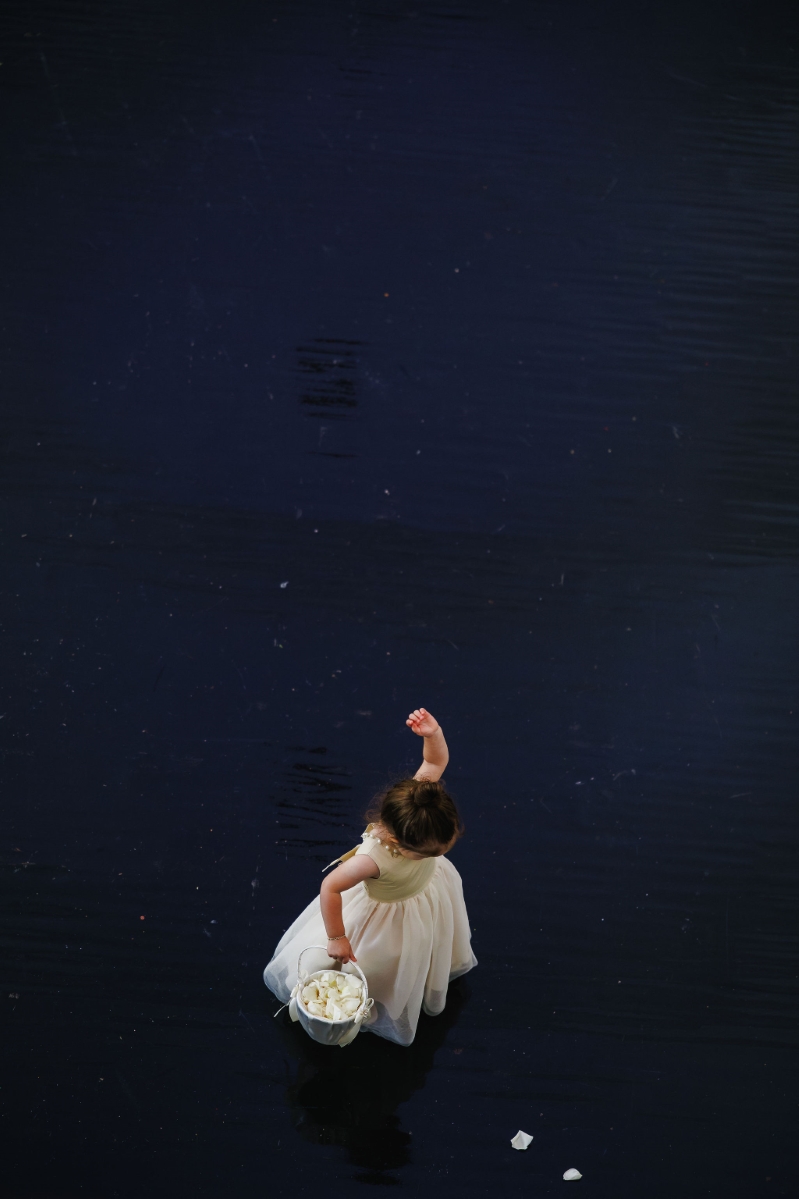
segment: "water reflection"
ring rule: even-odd
[[[375,1184],[396,1185],[400,1181],[386,1172],[406,1167],[411,1159],[412,1133],[404,1128],[396,1109],[425,1085],[427,1075],[469,997],[468,983],[461,978],[451,985],[446,1008],[439,1017],[421,1016],[416,1037],[411,1047],[401,1047],[372,1035],[363,1034],[344,1052],[315,1043],[284,1011],[275,1022],[288,1060],[289,1079],[285,1095],[295,1128],[305,1140],[318,1145],[337,1145],[346,1149],[350,1163],[366,1171],[355,1180]]]

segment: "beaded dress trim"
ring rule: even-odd
[[[381,845],[388,850],[392,857],[397,858],[403,856],[397,848],[388,844],[387,842],[381,840],[371,831],[372,825],[369,825],[365,833],[372,839],[376,841]]]
[[[364,834],[375,840],[386,849],[395,859],[403,856],[396,848],[379,839],[371,830],[375,827],[371,822],[367,827]],[[357,846],[352,849],[333,861],[323,868],[322,874],[333,866],[343,863],[355,856],[359,846]]]

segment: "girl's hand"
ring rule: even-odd
[[[423,708],[420,708],[410,713],[408,718],[406,724],[413,732],[422,737],[429,737],[436,733],[440,728],[439,724],[432,715]]]
[[[357,960],[352,950],[349,940],[345,937],[328,940],[327,949],[328,956],[336,960],[340,960],[342,965],[350,961],[356,962]]]

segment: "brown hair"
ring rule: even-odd
[[[366,814],[368,820],[379,822],[392,834],[401,847],[422,853],[435,850],[447,845],[462,834],[463,829],[456,805],[441,783],[428,779],[406,778],[394,784],[383,793],[377,796],[373,805]]]

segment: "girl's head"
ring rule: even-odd
[[[462,826],[456,805],[441,783],[427,779],[408,778],[397,782],[379,797],[366,817],[381,824],[387,833],[391,834],[400,848],[427,856],[436,856],[446,851],[462,833]]]

